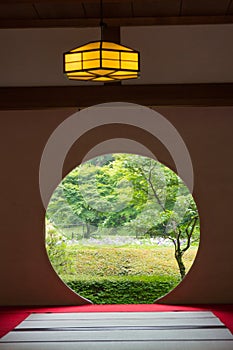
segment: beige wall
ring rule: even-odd
[[[40,111],[14,111],[0,112],[1,130],[1,192],[0,273],[1,282],[0,295],[0,305],[33,305],[80,304],[86,302],[67,288],[54,272],[46,255],[44,243],[44,211],[39,190],[39,164],[44,147],[50,135],[63,120],[72,114],[74,110],[44,110]],[[232,209],[233,187],[232,183],[233,175],[232,152],[233,108],[205,108],[156,108],[174,125],[186,143],[193,163],[195,179],[194,196],[198,206],[201,220],[201,243],[195,263],[183,282],[161,301],[169,303],[233,303],[233,261],[232,257],[233,239],[231,219]],[[64,166],[64,174],[74,167],[90,148],[102,141],[116,137],[127,137],[143,143],[164,163],[174,168],[174,164],[166,149],[150,135],[137,128],[119,124],[99,127],[83,135],[70,150]]]
[[[232,38],[233,34],[233,24],[201,25],[184,25],[121,27],[121,43],[140,51],[141,63],[141,69],[140,79],[125,80],[122,84],[171,84],[194,83],[225,83],[233,81],[233,72],[232,68],[233,54]],[[85,85],[95,83],[68,80],[63,73],[63,53],[88,42],[100,39],[100,28],[38,28],[14,29],[1,29],[0,34],[1,49],[0,66],[1,86],[52,86]],[[14,58],[17,52],[17,60]]]

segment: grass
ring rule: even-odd
[[[106,277],[88,278],[81,278],[78,280],[67,282],[68,286],[78,293],[96,304],[146,304],[153,303],[156,299],[167,293],[176,286],[179,281],[175,277],[155,276],[122,276],[124,277],[115,276],[107,278]]]
[[[179,270],[174,255],[174,251],[173,247],[158,247],[154,248],[148,247],[133,248],[125,247],[86,247],[72,246],[71,250],[75,261],[75,270],[76,274],[79,278],[82,276],[102,277],[111,276],[168,276],[179,277]],[[184,254],[184,261],[187,272],[194,261],[197,249],[196,247],[192,247]]]
[[[57,272],[67,285],[79,294],[97,304],[153,303],[158,298],[166,294],[176,286],[180,281],[179,270],[174,255],[174,250],[173,246],[162,246],[157,244],[149,245],[144,241],[140,242],[140,245],[134,244],[123,244],[119,246],[115,244],[105,245],[83,245],[80,241],[75,244],[64,243],[56,244],[50,252],[50,257],[54,267]],[[184,261],[187,273],[194,260],[197,250],[197,246],[192,246],[184,255]]]

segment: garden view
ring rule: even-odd
[[[47,209],[46,222],[46,248],[53,267],[66,284],[79,294],[97,304],[152,303],[175,287],[184,277],[194,261],[198,246],[200,233],[198,212],[192,196],[186,186],[174,172],[160,163],[150,158],[129,154],[107,154],[93,159],[79,166],[66,176],[54,192]]]

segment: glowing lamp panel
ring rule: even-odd
[[[103,82],[127,79],[134,79],[139,77],[139,53],[131,49],[124,46],[109,42],[93,42],[72,50],[64,54],[64,72],[70,80],[98,81]]]

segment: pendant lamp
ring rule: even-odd
[[[140,69],[140,56],[139,52],[133,49],[116,43],[103,40],[103,30],[104,26],[103,19],[102,0],[100,1],[101,19],[100,23],[101,31],[101,40],[90,42],[79,47],[72,49],[64,54],[64,72],[70,80],[101,82],[108,82],[119,81],[129,79],[134,79],[139,77]]]

